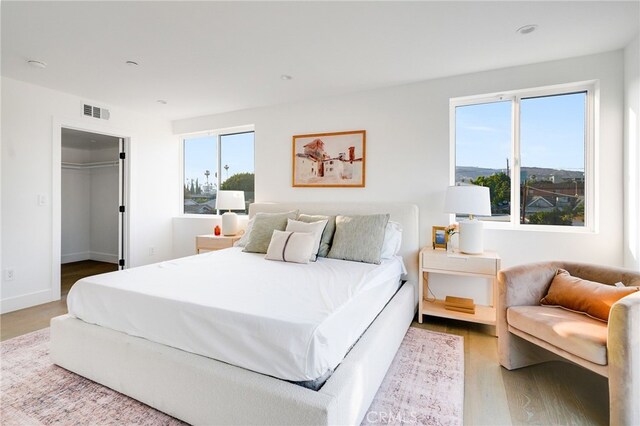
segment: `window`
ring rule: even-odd
[[[246,207],[255,200],[254,180],[254,131],[248,131],[244,132],[211,134],[188,136],[183,139],[184,176],[183,201],[183,213],[188,214],[217,214],[215,207],[216,199],[218,190],[244,190]],[[236,213],[247,213],[246,209]]]
[[[593,200],[588,190],[592,185],[591,167],[589,161],[592,142],[593,84],[515,92],[491,97],[479,97],[451,100],[453,126],[452,133],[453,160],[455,164],[454,183],[486,186],[490,188],[492,216],[486,220],[528,227],[535,225],[590,227],[590,213]]]
[[[461,106],[456,108],[456,156],[455,183],[489,186],[491,190],[491,206],[492,218],[501,221],[510,221],[511,209],[510,166],[512,126],[511,122],[512,114],[512,106],[510,101],[497,101],[499,102],[484,103]]]

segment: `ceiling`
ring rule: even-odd
[[[623,48],[640,29],[640,2],[585,1],[411,2],[183,2],[119,2],[103,1],[55,2],[1,1],[2,75],[77,95],[83,98],[171,119],[184,118],[347,93],[460,74],[596,53]],[[538,30],[523,37],[515,29],[527,24],[538,24]],[[45,70],[27,65],[29,58],[48,63]],[[127,60],[137,61],[139,66],[125,66]],[[284,74],[294,77],[287,81],[280,78]]]
[[[88,150],[98,150],[110,148],[115,149],[119,149],[119,139],[115,137],[71,129],[62,128],[61,147]]]

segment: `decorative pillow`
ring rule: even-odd
[[[336,218],[336,229],[330,251],[327,257],[337,259],[356,261],[367,263],[380,264],[380,258],[386,226],[389,219],[389,214],[377,214],[375,215],[351,216],[342,216],[338,215]]]
[[[274,230],[273,234],[264,259],[307,264],[311,256],[315,243],[316,238],[313,234],[309,233],[285,231]]]
[[[399,251],[401,247],[402,237],[402,229],[400,224],[396,222],[389,221],[386,226],[383,244],[381,252],[381,259],[390,259],[394,257]]]
[[[324,230],[328,222],[327,220],[323,220],[315,222],[307,223],[290,219],[288,221],[286,231],[311,233],[314,237],[314,244],[312,252],[310,257],[310,261],[315,262],[317,258],[317,255],[323,233]]]
[[[320,243],[319,249],[317,255],[319,257],[327,257],[330,250],[336,227],[336,216],[312,215],[300,214],[297,219],[298,221],[310,223],[315,222],[322,220],[328,220],[326,227],[324,229]]]
[[[248,221],[246,230],[245,231],[242,235],[240,239],[234,243],[234,247],[245,247],[249,239],[249,236],[253,226],[254,221],[254,217]]]
[[[278,213],[257,213],[254,218],[254,222],[246,244],[243,251],[247,252],[262,253],[266,253],[274,230],[284,231],[286,227],[288,219],[294,219],[297,215],[297,211],[288,211],[290,212]]]
[[[543,305],[549,305],[558,306],[573,311],[584,313],[589,316],[604,321],[608,321],[611,306],[620,299],[634,292],[639,291],[639,287],[619,287],[581,279],[570,275],[566,270],[559,269],[552,281],[547,294],[540,302]]]

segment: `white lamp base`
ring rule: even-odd
[[[484,252],[483,243],[483,223],[477,220],[464,220],[459,223],[459,248],[460,252],[468,254],[480,254]]]
[[[238,217],[236,213],[230,212],[226,212],[222,215],[222,219],[221,230],[223,235],[228,236],[232,236],[237,234],[239,230],[238,221]]]

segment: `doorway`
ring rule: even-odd
[[[124,140],[119,137],[62,127],[61,132],[61,191],[60,195],[61,209],[60,295],[64,297],[76,281],[87,276],[117,270],[124,266],[124,246],[123,229],[125,204],[124,191]]]

